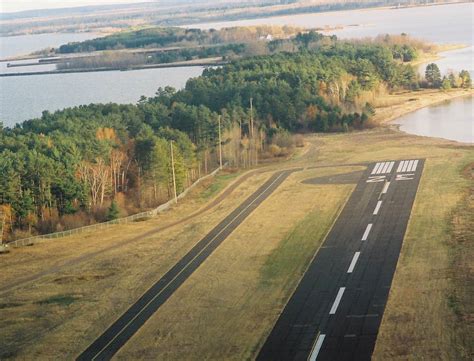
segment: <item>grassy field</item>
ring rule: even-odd
[[[79,352],[149,287],[158,278],[163,274],[215,225],[231,211],[240,200],[248,196],[268,178],[269,174],[258,174],[240,185],[226,198],[219,205],[183,225],[179,225],[157,232],[161,228],[196,211],[198,207],[206,205],[206,199],[211,197],[232,180],[230,175],[219,177],[217,183],[210,183],[200,186],[183,202],[170,211],[150,220],[134,224],[120,225],[100,234],[92,233],[73,236],[19,249],[15,249],[9,254],[2,256],[2,269],[0,287],[10,284],[14,281],[26,279],[31,275],[40,275],[37,279],[0,294],[0,359],[10,358],[25,359],[69,359]],[[221,184],[218,188],[209,189],[212,184]]]
[[[272,174],[268,173],[252,173],[218,204],[184,223],[164,229],[209,204],[240,176],[235,174],[222,175],[214,182],[203,184],[180,204],[158,217],[134,224],[116,226],[101,234],[83,234],[16,250],[1,257],[0,289],[19,280],[27,280],[21,285],[0,293],[0,359],[38,360],[43,359],[71,359],[79,353],[204,235]],[[235,230],[209,258],[117,354],[117,359],[253,359],[350,193],[354,185],[310,185],[301,183],[302,179],[363,169],[354,165],[309,169],[293,174]],[[426,158],[425,168],[406,235],[374,354],[375,360],[468,360],[472,354],[473,324],[472,287],[473,232],[472,167],[474,160],[474,148],[454,142],[407,135],[385,127],[346,134],[311,135],[306,137],[307,145],[297,156],[281,163],[268,166],[268,170],[297,166],[307,167],[361,163],[384,160]],[[391,112],[402,113],[403,101],[391,104]],[[27,282],[31,275],[37,275],[36,280]]]
[[[194,360],[209,359],[244,360],[252,357],[277,318],[308,264],[352,189],[352,185],[326,186],[305,185],[299,182],[305,178],[352,171],[358,168],[342,167],[337,169],[326,169],[310,170],[292,175],[281,187],[248,218],[228,238],[131,340],[118,354],[118,359],[128,360],[133,358],[150,359]]]

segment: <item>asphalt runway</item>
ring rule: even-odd
[[[409,218],[423,169],[424,159],[402,161],[389,161],[370,164],[360,179],[341,213],[280,316],[258,355],[256,360],[332,360],[370,360],[385,307]]]
[[[277,172],[212,230],[201,240],[157,282],[147,291],[118,319],[79,356],[76,360],[109,360],[169,298],[186,280],[247,216],[254,210],[293,172],[300,169],[294,169]]]

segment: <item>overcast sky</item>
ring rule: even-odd
[[[151,0],[0,0],[0,12],[13,12],[26,10],[39,9],[44,9],[61,8],[78,6],[91,5],[113,4],[120,3],[133,3],[146,2]]]

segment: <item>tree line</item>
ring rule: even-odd
[[[381,88],[397,89],[418,87],[419,81],[413,68],[395,56],[393,44],[377,43],[349,43],[311,32],[299,35],[290,41],[273,43],[275,48],[289,46],[297,49],[236,60],[222,67],[206,69],[201,76],[189,80],[184,89],[160,88],[152,98],[142,97],[135,105],[94,104],[65,109],[52,113],[45,111],[40,118],[26,121],[12,128],[0,128],[0,203],[9,221],[7,232],[10,238],[30,234],[51,232],[76,227],[151,208],[173,197],[170,157],[171,148],[174,154],[176,186],[179,192],[201,175],[208,173],[217,166],[218,124],[222,125],[222,144],[225,160],[233,167],[250,167],[265,157],[286,155],[296,145],[291,131],[347,131],[366,127],[375,111],[370,102]]]

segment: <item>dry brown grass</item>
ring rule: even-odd
[[[301,180],[312,177],[352,171],[359,168],[344,167],[339,169],[316,169],[294,174],[282,185],[249,217],[226,240],[125,346],[117,355],[117,359],[127,360],[134,358],[146,359],[189,360],[211,359],[241,360],[251,358],[273,325],[304,271],[352,189],[353,185],[304,185]]]
[[[0,338],[2,343],[0,358],[12,357],[22,359],[69,359],[83,349],[96,337],[155,281],[162,275],[214,226],[232,210],[240,200],[250,195],[270,174],[258,174],[242,184],[218,206],[184,225],[179,225],[113,249],[72,265],[62,267],[58,272],[48,273],[32,283],[28,283],[2,295],[0,309]],[[137,235],[151,228],[166,224],[195,210],[197,205],[203,205],[200,190],[196,190],[195,197],[157,218],[137,224],[121,225],[100,234],[93,233],[60,239],[25,248],[15,250],[1,259],[4,273],[0,286],[18,276],[22,278],[32,272],[40,272],[68,262],[71,257],[76,257]]]
[[[120,352],[116,357],[139,359],[161,356],[167,359],[190,359],[253,358],[268,333],[351,189],[350,185],[304,185],[299,182],[302,178],[351,171],[351,167],[314,169],[294,174],[245,221],[223,243]],[[464,247],[451,242],[453,213],[465,197],[470,181],[460,175],[462,168],[474,161],[473,147],[442,140],[407,135],[388,128],[346,134],[317,135],[305,137],[309,145],[290,160],[267,167],[273,169],[294,166],[321,166],[340,163],[348,164],[391,159],[426,158],[425,168],[396,273],[374,356],[376,360],[435,359],[461,359],[467,351],[461,334],[473,329],[465,326],[469,320],[459,316],[459,305],[468,300],[466,294],[453,292],[453,274],[469,259]],[[269,177],[268,173],[249,178],[216,208],[187,223],[138,240],[42,277],[35,282],[2,295],[0,313],[1,358],[34,359],[70,359],[79,353],[220,220]],[[195,196],[158,218],[136,224],[119,226],[109,233],[76,236],[15,251],[1,258],[3,272],[0,285],[33,272],[41,272],[76,257],[170,223],[202,207],[219,189],[206,197]],[[471,277],[455,279],[459,286],[473,281]],[[398,113],[404,111],[403,103],[394,107]]]

